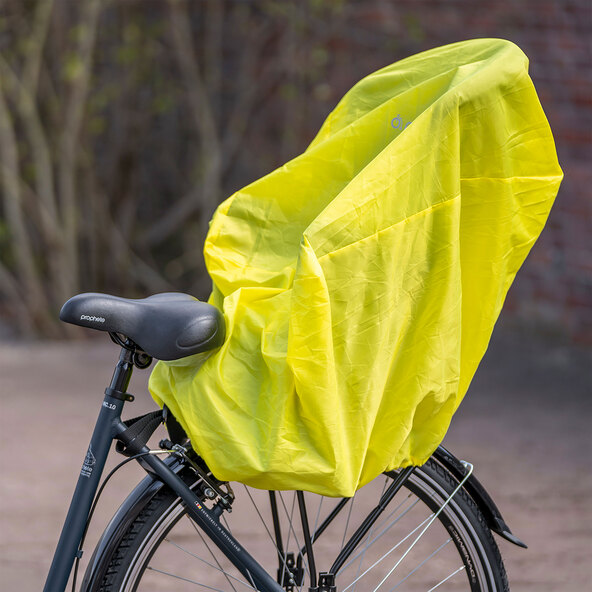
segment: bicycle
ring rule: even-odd
[[[44,589],[48,592],[64,592],[74,566],[72,589],[76,586],[77,570],[86,531],[96,503],[110,474],[99,490],[99,483],[112,441],[126,458],[119,466],[136,459],[148,474],[125,500],[105,530],[91,558],[83,578],[81,590],[88,592],[171,590],[234,590],[336,592],[380,590],[502,592],[510,588],[493,532],[521,547],[527,546],[512,534],[492,499],[474,475],[472,466],[440,446],[425,465],[386,473],[358,491],[353,498],[334,499],[301,492],[258,491],[219,482],[192,448],[183,430],[167,408],[122,422],[121,413],[125,403],[135,400],[127,391],[134,368],[147,369],[153,358],[172,360],[194,354],[208,355],[224,342],[224,318],[217,308],[184,294],[158,294],[138,301],[91,293],[75,296],[65,304],[59,316],[63,321],[107,332],[121,350],[113,375],[105,394]],[[145,445],[163,421],[169,434],[155,451]]]

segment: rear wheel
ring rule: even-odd
[[[431,458],[423,467],[415,469],[403,487],[344,562],[336,574],[337,592],[366,592],[374,590],[417,592],[437,591],[503,592],[509,590],[506,576],[498,548],[477,506],[462,488],[445,504],[459,483],[440,465]],[[143,508],[122,537],[102,555],[104,578],[97,589],[103,592],[164,592],[168,590],[221,590],[226,592],[255,589],[202,533],[188,516],[180,499],[164,486]],[[292,553],[279,562],[268,492],[237,486],[232,513],[223,513],[222,522],[269,573],[283,581],[287,589],[308,591],[309,581],[307,554],[300,554],[304,544],[295,492],[277,492],[276,498],[280,517],[283,548]],[[313,544],[317,571],[329,571],[340,551],[353,533],[374,507],[397,473],[388,473],[360,489],[348,503],[342,502],[339,513]],[[339,504],[340,500],[306,493],[305,497],[311,532],[315,532]],[[292,566],[294,585],[289,584],[288,572]],[[191,480],[191,473],[187,469],[183,478]],[[432,524],[431,518],[445,505]]]

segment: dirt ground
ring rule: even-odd
[[[592,354],[503,327],[497,330],[488,352],[443,444],[461,457],[474,463],[476,474],[489,491],[514,533],[530,545],[526,551],[498,539],[513,592],[582,592],[592,589]],[[1,421],[0,591],[36,592],[41,590],[88,442],[117,353],[105,335],[103,339],[73,343],[0,343],[0,395],[2,403]],[[87,557],[105,522],[141,475],[133,466],[110,485],[94,520],[86,547]],[[128,406],[125,415],[131,417],[154,407],[145,392],[148,372],[137,372],[129,389],[137,395],[135,404]]]

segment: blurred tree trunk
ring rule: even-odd
[[[43,298],[38,276],[35,267],[32,249],[28,238],[25,224],[20,183],[17,143],[14,130],[2,91],[0,90],[0,157],[2,161],[2,186],[4,198],[4,210],[10,231],[10,239],[15,259],[15,279],[11,277],[7,269],[2,270],[9,296],[19,301],[19,305],[16,309],[18,314],[18,320],[21,330],[27,334],[32,334],[34,326],[34,319],[27,313],[37,310],[43,310]],[[22,287],[24,292],[21,296],[15,286],[17,281]]]
[[[29,237],[29,228],[24,219],[24,204],[21,189],[23,182],[20,172],[18,146],[13,124],[14,120],[8,109],[5,96],[12,95],[25,129],[36,166],[36,192],[40,202],[39,215],[46,245],[53,247],[58,241],[57,214],[49,152],[45,138],[34,103],[34,98],[37,92],[42,50],[46,38],[53,0],[38,3],[33,23],[33,30],[26,43],[27,53],[20,81],[1,55],[0,58],[0,78],[4,83],[0,90],[0,136],[2,169],[1,173],[4,198],[4,211],[9,225],[10,239],[15,260],[12,278],[9,269],[3,268],[3,282],[8,298],[17,312],[17,323],[23,333],[30,334],[38,330],[50,335],[55,334],[54,323],[49,314],[48,299],[42,287],[42,278],[35,260],[34,249]],[[49,257],[53,272],[59,272],[60,266],[54,264],[58,258]]]
[[[77,4],[62,0],[4,0],[0,10],[0,312],[10,315],[22,334],[62,335],[73,329],[57,322],[57,312],[65,300],[79,291],[106,291],[136,298],[158,291],[183,290],[205,296],[210,283],[201,252],[211,215],[224,197],[293,156],[307,145],[326,112],[321,110],[313,119],[315,84],[324,77],[329,64],[313,59],[334,33],[323,21],[341,8],[329,8],[313,0],[283,2],[256,0],[252,2],[168,0],[154,4],[138,0],[88,0]]]
[[[91,63],[96,36],[101,0],[88,0],[82,4],[82,12],[78,29],[78,37],[76,51],[71,58],[73,65],[69,95],[66,100],[62,135],[60,141],[60,148],[58,168],[58,184],[60,192],[60,207],[63,230],[63,235],[68,273],[59,287],[58,297],[63,300],[79,291],[79,222],[80,200],[76,196],[77,162],[82,121],[86,104],[91,73]]]

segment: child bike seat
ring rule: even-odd
[[[148,355],[161,360],[173,360],[214,349],[223,345],[225,334],[225,324],[223,315],[218,309],[187,294],[179,293],[166,293],[158,294],[142,299],[128,299],[100,293],[84,293],[75,296],[67,301],[62,308],[60,314],[60,320],[73,324],[107,332],[120,333],[131,339]]]

